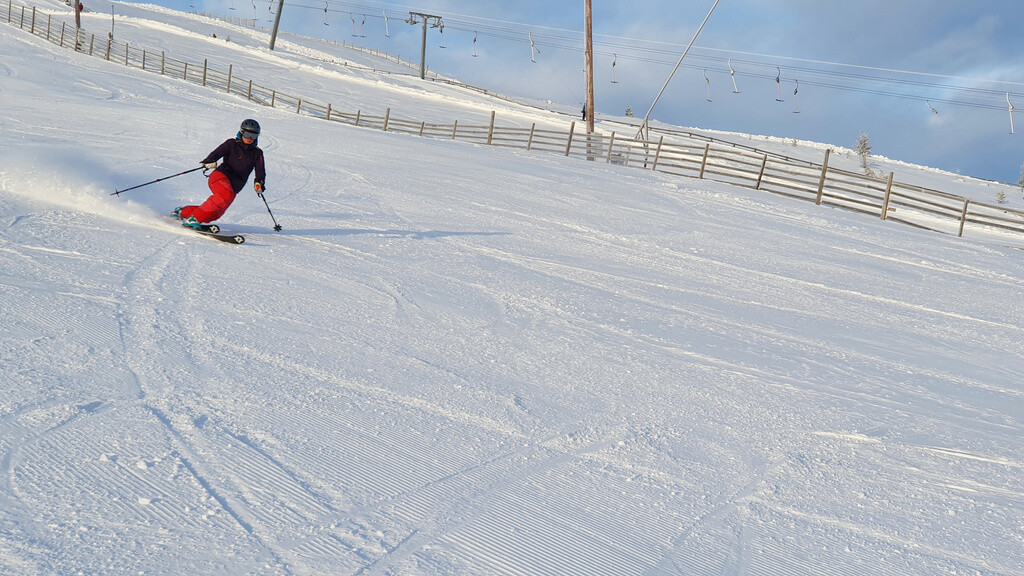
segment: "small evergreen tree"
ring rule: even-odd
[[[871,175],[872,173],[868,165],[868,159],[871,153],[871,147],[868,140],[868,135],[861,131],[854,150],[861,159],[862,164],[865,174]]]
[[[627,117],[634,117],[634,114],[630,105],[627,102],[627,105],[624,114]]]

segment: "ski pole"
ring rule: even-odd
[[[281,231],[282,228],[276,221],[262,192],[259,196],[264,202],[271,217],[274,224],[274,231]]]
[[[121,193],[145,186],[168,179],[183,175],[195,171],[204,169],[204,166],[200,166],[200,167],[184,171],[174,175],[156,179],[152,181],[129,188],[122,190],[115,190],[115,192],[109,195],[118,195]]]

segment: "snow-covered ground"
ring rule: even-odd
[[[546,154],[426,139],[324,122],[65,50],[2,23],[0,32],[0,574],[324,574],[397,575],[1024,574],[1024,267],[1020,242],[961,239],[751,190]],[[510,122],[560,121],[556,116],[411,78],[326,66],[304,49],[272,54],[233,30],[231,43],[212,41],[196,17],[139,7],[116,30],[168,51],[220,55],[307,95],[342,92],[353,109],[418,108],[441,119],[483,117],[497,107]],[[163,216],[177,205],[206,198],[205,180],[196,172],[113,197],[110,192],[192,167],[250,116],[263,124],[270,206],[284,231],[274,233],[267,209],[249,188],[240,195],[221,225],[247,236],[243,246],[216,243],[179,228]],[[975,182],[906,166],[940,185],[969,189]],[[340,48],[330,56],[386,67]],[[816,158],[815,146],[793,146]]]

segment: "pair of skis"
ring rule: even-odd
[[[240,244],[244,243],[245,239],[243,235],[221,234],[219,225],[213,224],[200,224],[199,229],[182,223],[183,228],[191,230],[215,240],[228,243]]]

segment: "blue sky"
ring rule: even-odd
[[[868,0],[838,2],[801,0],[722,0],[652,114],[653,119],[680,125],[824,142],[852,148],[863,131],[876,154],[974,176],[1017,183],[1024,160],[1024,115],[1017,134],[1010,135],[1010,117],[1005,94],[1024,113],[1024,41],[1016,24],[1024,21],[1024,5],[1018,1]],[[408,59],[419,59],[420,27],[403,23],[411,10],[443,16],[445,31],[429,30],[427,65],[444,74],[510,95],[581,106],[585,96],[582,44],[583,1],[426,0],[414,3],[379,2],[372,0],[286,0],[282,21],[285,30],[387,50]],[[628,105],[642,118],[714,0],[633,0],[629,2],[593,1],[596,62],[596,108],[599,115],[621,116]],[[168,0],[154,3],[183,10],[206,10],[247,17],[257,14],[266,26],[272,4],[264,0]],[[531,54],[530,34],[540,52]],[[384,10],[390,37],[385,36]],[[737,75],[729,74],[730,58]],[[733,77],[741,93],[733,92]]]

